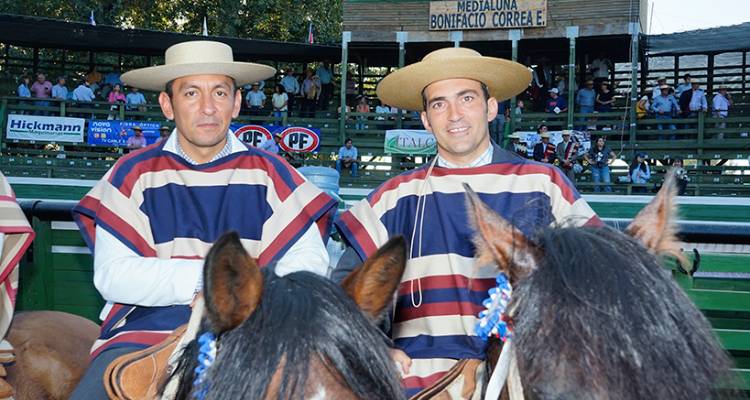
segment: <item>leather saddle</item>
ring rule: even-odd
[[[186,330],[187,324],[178,328],[163,341],[155,345],[139,351],[123,355],[111,362],[104,374],[104,385],[110,399],[123,400],[157,399],[159,389],[166,381],[170,374],[169,367],[170,358],[175,350]]]

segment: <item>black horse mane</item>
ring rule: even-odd
[[[717,398],[720,394],[714,390],[719,383],[732,378],[730,374],[731,363],[712,332],[709,323],[654,256],[635,240],[611,228],[550,228],[537,234],[535,241],[543,253],[537,269],[528,277],[517,283],[510,308],[514,318],[514,339],[520,374],[527,398],[536,399],[699,399]]]
[[[297,272],[281,277],[264,269],[264,288],[259,306],[249,318],[236,328],[220,335],[216,360],[208,370],[209,392],[206,399],[264,399],[268,394],[267,389],[273,378],[280,379],[276,399],[304,398],[307,379],[312,374],[329,373],[344,387],[348,387],[358,398],[379,399],[401,399],[403,395],[396,370],[387,350],[388,340],[341,289],[329,280],[308,272]],[[189,399],[192,391],[193,372],[197,364],[198,345],[194,340],[184,351],[175,373],[180,379],[177,399]],[[311,371],[310,367],[318,365],[328,371]],[[278,368],[283,370],[275,377]]]

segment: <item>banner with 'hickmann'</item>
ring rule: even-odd
[[[79,143],[83,142],[84,128],[85,120],[81,118],[37,116],[31,115],[9,114],[8,119],[6,135],[7,139],[13,139],[33,141]]]
[[[431,155],[436,153],[436,141],[434,135],[424,130],[395,129],[386,131],[384,147],[385,153],[396,154],[419,155]]]
[[[547,0],[450,0],[446,1],[430,1],[429,24],[429,30],[464,30],[487,29],[512,29],[542,27],[546,26],[547,18]]]

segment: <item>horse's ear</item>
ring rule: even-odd
[[[677,210],[675,200],[677,189],[674,171],[670,169],[665,176],[665,180],[661,188],[654,198],[639,212],[625,231],[629,235],[637,239],[648,249],[657,255],[670,255],[676,257],[685,266],[687,261],[680,248],[676,234],[677,230],[675,222]]]
[[[244,249],[237,233],[231,232],[220,237],[212,247],[205,260],[203,288],[207,318],[213,331],[219,333],[232,329],[239,325],[253,313],[259,303],[263,287],[263,279],[261,271],[254,261]]]
[[[345,291],[365,313],[371,316],[375,322],[380,322],[386,308],[392,301],[394,293],[400,283],[406,262],[406,247],[404,238],[400,236],[390,240],[384,245],[372,256],[367,259],[365,263],[354,270],[343,280],[341,285]]]
[[[500,270],[510,277],[511,283],[529,275],[537,266],[538,249],[525,236],[522,232],[488,207],[479,197],[468,184],[463,183],[466,193],[467,214],[470,222],[475,231],[474,242],[479,265],[497,264]]]

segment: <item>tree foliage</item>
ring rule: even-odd
[[[206,17],[209,35],[302,42],[307,39],[309,20],[313,23],[316,43],[332,43],[340,40],[342,17],[341,0],[307,0],[303,1],[287,0],[180,0],[161,1],[145,0],[36,0],[32,1],[0,0],[0,8],[6,13],[54,18],[87,23],[92,10],[97,24],[131,28],[150,29],[199,34],[202,30],[203,18]]]

